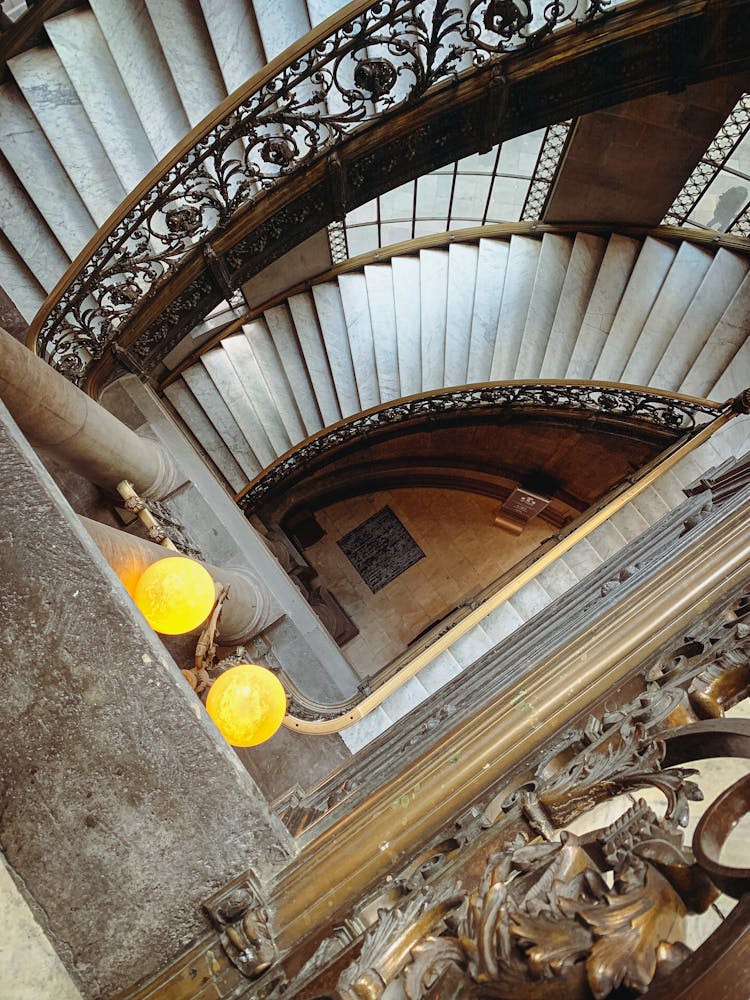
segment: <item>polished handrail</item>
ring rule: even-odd
[[[569,0],[553,3],[499,5],[496,0],[470,0],[466,14],[447,0],[437,0],[426,9],[422,0],[356,0],[284,52],[230,96],[149,173],[78,256],[44,304],[30,328],[29,341],[37,353],[74,381],[83,382],[92,366],[121,335],[130,320],[180,266],[191,260],[199,270],[207,265],[201,254],[211,238],[225,232],[237,214],[323,154],[330,153],[357,129],[457,78],[464,68],[482,69],[504,54],[537,46],[561,26],[592,20],[606,13],[611,0]]]

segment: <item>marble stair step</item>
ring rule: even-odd
[[[615,233],[610,237],[572,353],[565,377],[575,379],[591,379],[603,347],[611,328],[641,246],[641,241]]]
[[[278,455],[260,415],[254,404],[255,387],[252,381],[247,384],[234,367],[228,354],[222,349],[202,355],[201,362],[262,468],[271,464]]]
[[[537,268],[513,378],[533,380],[539,378],[545,354],[545,350],[555,318],[572,253],[573,239],[567,236],[547,233],[543,235]]]
[[[660,360],[667,348],[708,270],[713,259],[713,252],[684,242],[680,247],[622,374],[622,382],[641,385],[649,385]]]
[[[61,14],[45,23],[45,29],[108,156],[115,171],[126,191],[131,191],[156,163],[158,158],[153,150],[110,51],[93,11],[78,9]]]
[[[255,478],[262,469],[261,465],[246,438],[204,367],[199,363],[183,371],[182,377],[197,402],[242,471],[246,482]],[[212,456],[218,465],[220,463]]]
[[[488,381],[491,377],[492,361],[497,333],[510,245],[507,241],[480,239],[479,244],[467,371],[467,383]]]
[[[481,622],[483,630],[490,638],[494,644],[498,644],[523,624],[525,619],[507,600],[491,611]]]
[[[277,408],[289,439],[292,445],[297,444],[308,436],[298,409],[294,393],[287,379],[282,363],[264,320],[259,319],[243,326],[243,333],[260,369]]]
[[[613,514],[609,519],[614,526],[621,532],[628,542],[640,536],[648,527],[649,523],[643,515],[631,504],[628,504]]]
[[[31,322],[46,297],[45,291],[17,253],[12,242],[5,237],[0,226],[0,286],[26,322]]]
[[[276,351],[282,363],[287,381],[293,389],[295,401],[308,436],[314,434],[322,428],[323,424],[314,392],[308,374],[304,359],[299,348],[294,324],[287,306],[283,304],[264,311],[264,319]]]
[[[539,378],[562,378],[567,370],[605,252],[607,241],[601,237],[585,233],[580,233],[576,235],[552,325],[544,347],[544,355],[539,372]]]
[[[319,324],[317,314],[312,296],[307,292],[292,296],[289,300],[289,307],[299,344],[323,421],[325,427],[341,419],[342,414],[331,370],[328,356]]]
[[[603,346],[592,377],[604,381],[620,381],[628,360],[646,322],[677,254],[677,249],[674,245],[648,236],[642,245],[610,329]]]
[[[266,62],[269,62],[293,43],[310,31],[311,25],[305,0],[284,0],[284,4],[279,4],[277,0],[253,0],[252,5],[258,30],[265,54]]]
[[[19,182],[4,160],[0,159],[0,228],[11,245],[19,249],[19,255],[38,283],[47,293],[51,291],[68,266],[69,258]]]
[[[189,388],[181,379],[165,387],[164,393],[194,437],[199,443],[234,492],[240,491],[247,484],[247,476],[235,459],[211,421],[193,396]]]
[[[454,641],[449,648],[451,654],[463,670],[470,668],[472,664],[497,644],[490,636],[483,626],[485,622],[481,622],[464,635]]]
[[[446,311],[446,323],[443,385],[448,386],[459,386],[468,383],[468,365],[477,270],[479,251],[477,247],[467,244],[453,244],[449,248],[448,289]]]
[[[50,45],[31,49],[9,61],[11,72],[31,110],[72,183],[86,206],[87,212],[81,216],[81,229],[70,234],[80,250],[112,213],[125,196],[126,191],[84,109],[70,79],[57,54]]]
[[[127,91],[157,159],[164,157],[190,130],[190,124],[184,110],[168,64],[161,47],[144,0],[130,0],[126,5],[119,0],[90,0],[90,4]]]
[[[719,321],[710,334],[704,346],[681,384],[680,391],[685,394],[722,401],[742,390],[728,390],[728,386],[738,384],[731,378],[723,380],[723,373],[733,366],[747,340],[748,315],[750,315],[750,273],[743,280]],[[741,359],[734,369],[741,375],[742,371],[750,374],[747,362]],[[746,386],[750,380],[746,375]]]
[[[665,350],[649,384],[672,391],[677,391],[704,347],[712,332],[717,326],[750,270],[750,260],[721,247],[718,251],[686,311],[671,341]]]
[[[541,241],[530,237],[512,236],[511,238],[497,331],[490,373],[491,380],[513,379],[535,280],[541,248]]]
[[[379,405],[381,401],[377,373],[373,332],[368,301],[367,284],[364,274],[358,273],[342,274],[338,279],[338,285],[347,331],[348,340],[361,409],[363,410]]]
[[[227,91],[202,11],[199,0],[145,0],[151,20],[190,126],[194,127],[216,107],[227,95]]]
[[[533,579],[507,601],[519,615],[526,621],[530,619],[543,610],[550,604],[552,599],[550,595],[537,580]]]
[[[0,87],[0,117],[4,123],[0,134],[0,149],[14,173],[70,259],[74,258],[96,231],[96,224],[53,150],[16,84],[8,83]],[[3,213],[14,213],[14,207],[10,204],[3,207]]]
[[[673,509],[685,500],[685,495],[682,489],[682,484],[672,470],[666,470],[654,483],[652,487],[664,501],[669,509]]]
[[[364,270],[368,306],[373,334],[375,358],[380,398],[383,403],[401,397],[394,295],[391,266],[384,264],[366,266]]]
[[[553,600],[561,596],[578,583],[579,578],[567,564],[562,559],[558,559],[543,570],[538,577],[539,582],[550,595]]]
[[[579,541],[576,545],[562,556],[561,560],[580,581],[600,566],[604,559],[595,546],[587,537]]]
[[[670,511],[672,507],[654,486],[650,486],[633,498],[631,502],[634,506],[650,524],[654,523],[665,514]]]
[[[338,284],[334,282],[326,282],[313,286],[312,290],[316,313],[326,351],[328,363],[335,388],[342,419],[348,417],[363,409],[360,402],[345,317]]]
[[[288,451],[292,444],[277,405],[277,401],[271,391],[256,357],[244,333],[239,333],[222,340],[222,347],[229,358],[249,398],[274,452],[276,458]]]
[[[429,693],[421,683],[418,675],[411,678],[401,687],[390,695],[381,703],[381,707],[392,724],[409,713],[429,697]]]
[[[265,65],[263,48],[254,13],[250,4],[240,0],[200,0],[205,22],[225,85],[227,93],[231,93]]]
[[[418,257],[397,257],[392,260],[391,265],[394,295],[400,388],[402,397],[420,393],[422,384],[421,355],[421,343],[420,262]]]
[[[352,754],[356,753],[385,732],[392,725],[392,721],[380,705],[364,718],[343,730],[338,734]]]
[[[420,683],[429,694],[441,688],[462,672],[462,667],[449,650],[445,650],[419,672],[418,677]]]
[[[429,249],[420,251],[420,317],[421,369],[422,377],[421,391],[427,391],[444,386],[444,372],[449,255],[447,251]]]
[[[602,523],[586,536],[589,543],[598,553],[601,557],[605,561],[615,554],[627,544],[628,539],[610,519]]]

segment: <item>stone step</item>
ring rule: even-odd
[[[249,399],[276,457],[288,451],[292,443],[278,408],[277,402],[267,383],[264,373],[244,333],[239,333],[223,340],[222,345]]]
[[[30,108],[75,188],[80,193],[88,211],[83,217],[80,230],[71,234],[79,251],[125,197],[126,191],[93,127],[73,85],[55,50],[50,45],[30,50],[9,61],[9,65],[14,78]]]
[[[518,379],[534,379],[539,378],[545,355],[546,345],[552,330],[573,249],[573,238],[566,236],[548,233],[543,235],[537,268],[513,378]]]
[[[289,307],[297,338],[323,421],[323,425],[327,426],[341,419],[341,412],[326,351],[312,298],[308,292],[289,297]]]
[[[418,257],[399,257],[393,259],[391,263],[393,285],[400,386],[402,397],[420,393],[422,384],[421,359],[421,340],[420,263]]]
[[[622,382],[641,385],[650,385],[654,373],[662,356],[666,350],[709,268],[713,257],[711,251],[684,242],[680,247],[622,374]]]
[[[247,440],[203,365],[199,363],[185,370],[182,377],[199,405],[240,467],[247,482],[255,478],[263,468],[250,446]],[[203,446],[219,467],[221,462],[210,450],[206,442]]]
[[[213,422],[208,418],[184,381],[179,380],[164,388],[165,394],[194,437],[201,442],[204,450],[234,492],[240,491],[247,482],[247,475],[239,465],[219,434]]]
[[[511,236],[496,338],[490,372],[490,380],[504,380],[513,378],[536,275],[541,248],[540,241],[526,236]]]
[[[46,31],[92,125],[106,151],[111,164],[126,192],[130,192],[155,165],[158,158],[153,150],[104,37],[93,10],[78,9],[61,14],[45,23]]]
[[[677,249],[674,245],[648,236],[642,246],[623,294],[621,302],[603,346],[593,373],[595,379],[607,381],[619,381],[662,287],[677,254]]]
[[[346,327],[348,341],[360,404],[360,409],[364,410],[378,405],[381,401],[376,365],[372,323],[370,317],[366,277],[360,273],[342,274],[337,281]]]
[[[45,292],[33,273],[25,264],[0,228],[0,272],[3,290],[27,322],[31,322],[46,297]]]
[[[677,391],[723,316],[750,270],[750,260],[721,247],[715,255],[701,283],[687,309],[671,341],[663,353],[649,384],[672,391]]]
[[[266,62],[269,62],[294,42],[310,31],[311,24],[305,0],[284,0],[284,4],[279,4],[277,0],[253,0],[252,5],[260,37],[262,41]]]
[[[421,391],[427,391],[444,386],[444,371],[449,265],[449,256],[447,250],[422,250],[419,255],[420,273],[420,319],[421,369]]]
[[[219,351],[209,352],[201,358],[201,362],[257,460],[261,468],[268,466],[279,456],[270,439],[269,433],[255,405],[254,379],[257,375],[257,371],[249,371],[246,382],[244,370],[241,376],[235,368],[226,350],[222,347]],[[211,412],[206,407],[206,402],[200,400],[209,417]]]
[[[228,94],[206,24],[199,0],[145,0],[151,20],[190,126],[194,127],[216,107]]]
[[[739,384],[731,377],[726,381],[722,374],[733,366],[742,381],[742,372],[750,373],[747,363],[740,358],[738,365],[733,364],[747,342],[748,318],[750,311],[750,273],[744,279],[696,359],[681,385],[680,391],[691,395],[723,401],[742,389],[728,390],[728,386]],[[750,382],[746,374],[745,387]]]
[[[315,307],[318,319],[342,418],[348,417],[363,409],[360,403],[346,321],[338,284],[334,282],[326,282],[315,286],[312,290]]]
[[[615,233],[609,240],[573,350],[565,377],[575,379],[591,379],[615,317],[641,246],[640,241]]]
[[[223,78],[227,93],[231,93],[262,68],[266,62],[255,16],[251,6],[242,0],[199,0],[214,52]]]
[[[296,444],[308,436],[299,411],[294,393],[287,379],[282,363],[264,320],[260,319],[243,326],[243,333],[260,369],[277,408],[290,442]]]
[[[0,148],[13,172],[71,261],[96,231],[96,224],[29,108],[16,84],[8,83],[0,86],[0,117],[4,123],[0,134]],[[2,207],[2,223],[18,211],[12,201]]]
[[[460,386],[467,383],[468,366],[479,252],[478,247],[468,244],[455,244],[449,247],[449,264],[444,361],[444,374],[443,385],[448,386]]]
[[[365,266],[364,273],[366,283],[367,303],[371,322],[378,384],[381,401],[385,402],[399,398],[402,394],[400,384],[398,350],[392,270],[389,265],[380,264]]]
[[[144,0],[131,0],[126,5],[119,0],[90,0],[91,7],[140,121],[157,160],[165,156],[191,128],[184,110],[168,64],[161,47]]]
[[[312,435],[321,429],[323,425],[320,412],[304,360],[301,355],[293,322],[288,307],[283,304],[264,311],[264,318],[277,354],[281,361],[287,381],[293,389],[296,404],[308,435]]]
[[[544,355],[539,372],[540,378],[561,378],[565,376],[606,249],[607,241],[601,237],[585,233],[580,233],[576,235],[551,329],[544,348]]]
[[[501,240],[480,239],[479,244],[467,371],[468,383],[488,381],[491,376],[492,360],[496,341],[509,252],[509,243]]]

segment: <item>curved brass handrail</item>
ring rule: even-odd
[[[210,248],[210,241],[226,231],[239,213],[276,189],[282,182],[335,149],[356,130],[456,80],[462,68],[482,69],[512,51],[533,48],[563,25],[592,20],[607,12],[611,0],[588,0],[582,12],[577,0],[549,4],[524,0],[508,5],[492,0],[470,0],[466,14],[447,0],[437,0],[425,9],[423,0],[356,0],[290,48],[231,95],[164,159],[120,206],[65,273],[31,325],[29,339],[36,352],[71,379],[83,383],[92,365],[117,341],[127,342],[127,327],[143,309],[147,314],[158,290],[181,269],[186,282],[209,270],[219,286],[227,285],[226,262]],[[153,346],[147,337],[138,346],[136,361],[149,355]],[[208,291],[208,279],[190,291],[199,301]],[[494,82],[502,108],[502,76]],[[168,311],[161,324],[174,322]]]

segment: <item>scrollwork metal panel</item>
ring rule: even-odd
[[[357,129],[405,103],[415,101],[440,82],[456,78],[461,69],[486,65],[506,52],[536,46],[563,24],[594,19],[608,8],[609,0],[562,0],[552,3],[523,0],[472,0],[466,10],[448,0],[380,0],[363,9],[265,81],[210,127],[183,156],[171,163],[137,204],[109,231],[42,322],[36,352],[73,381],[83,382],[93,362],[101,357],[138,310],[195,249],[226,229],[238,212],[322,154],[328,153]],[[137,357],[148,352],[135,345]]]

